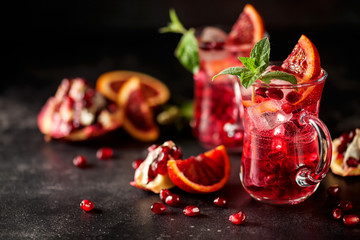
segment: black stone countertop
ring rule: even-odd
[[[94,83],[101,73],[115,69],[124,69],[140,71],[156,76],[168,84],[174,99],[190,98],[192,91],[192,78],[173,57],[172,52],[178,40],[175,36],[165,35],[159,36],[157,32],[143,32],[151,41],[140,40],[139,35],[129,30],[130,39],[110,35],[93,37],[89,32],[74,32],[71,38],[53,34],[43,38],[17,39],[5,56],[8,61],[0,92],[0,239],[110,239],[281,239],[358,239],[360,235],[360,225],[354,228],[346,228],[341,221],[333,220],[331,212],[340,199],[327,196],[327,188],[332,184],[339,184],[342,190],[340,198],[352,201],[354,205],[353,212],[360,215],[360,177],[342,178],[329,173],[316,192],[306,202],[293,206],[273,206],[252,200],[242,187],[239,178],[240,154],[230,154],[232,166],[231,178],[225,187],[218,192],[206,195],[192,195],[175,188],[173,192],[179,194],[182,200],[182,206],[195,203],[201,210],[201,216],[187,218],[182,212],[182,207],[169,207],[166,215],[155,215],[150,210],[151,204],[159,200],[158,195],[129,186],[134,174],[131,164],[134,159],[145,156],[145,149],[149,144],[136,141],[120,130],[100,139],[85,143],[72,144],[54,141],[46,143],[36,126],[36,116],[48,97],[54,93],[62,78],[80,76]],[[324,68],[330,73],[324,90],[319,116],[328,126],[334,138],[344,131],[360,126],[360,109],[358,69],[355,57],[350,53],[351,47],[343,43],[340,48],[334,48],[341,38],[337,35],[330,39],[326,31],[307,31],[309,37],[318,47]],[[205,151],[192,136],[188,128],[180,133],[173,129],[165,128],[158,142],[171,139],[181,146],[186,157]],[[283,59],[289,52],[303,30],[296,29],[289,31],[285,39],[281,31],[269,31],[273,45],[272,59]],[[103,146],[114,147],[115,158],[105,161],[97,160],[95,154],[97,149]],[[235,226],[228,221],[228,216],[239,210],[245,211],[248,217],[245,225]],[[91,165],[85,169],[75,168],[72,164],[73,157],[79,154],[85,155]],[[230,201],[226,208],[215,207],[211,202],[219,195],[225,195]],[[79,204],[84,198],[94,202],[95,210],[88,213],[80,209]],[[354,55],[359,54],[359,49],[354,49]]]

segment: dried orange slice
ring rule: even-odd
[[[143,73],[131,71],[122,71],[113,71],[107,72],[103,74],[98,78],[96,86],[97,91],[98,91],[108,98],[114,101],[118,101],[117,100],[118,93],[126,81],[132,77],[135,76],[139,78],[141,83],[141,90],[143,95],[150,106],[154,106],[159,105],[165,103],[169,99],[170,95],[169,90],[165,84],[159,80],[153,77]]]
[[[286,71],[295,75],[300,78],[298,83],[303,83],[307,82],[312,79],[319,76],[321,69],[320,58],[317,50],[314,44],[304,35],[302,35],[289,56],[283,63],[282,66]]]
[[[167,162],[168,174],[171,180],[176,186],[189,193],[207,193],[214,192],[222,188],[227,182],[230,176],[230,161],[224,146],[221,145],[200,155],[183,160],[170,160]]]
[[[256,43],[264,37],[264,26],[263,21],[260,15],[254,7],[250,4],[246,4],[243,10],[235,24],[234,24],[230,33],[226,41],[228,44],[232,45],[251,44]]]
[[[121,88],[118,94],[117,99],[118,104],[123,108],[124,114],[123,125],[125,130],[132,136],[137,139],[144,141],[153,141],[157,139],[159,135],[159,130],[156,124],[155,124],[152,110],[146,100],[142,90],[141,84],[141,80],[135,76],[126,81]]]

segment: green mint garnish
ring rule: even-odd
[[[197,41],[195,37],[195,31],[192,27],[188,30],[185,29],[179,20],[174,9],[170,9],[169,13],[171,22],[169,23],[167,27],[164,27],[159,30],[161,33],[165,33],[169,32],[182,34],[180,41],[175,51],[175,55],[183,66],[188,70],[194,74],[198,72],[199,68],[199,61]]]
[[[245,88],[249,88],[257,79],[259,79],[268,85],[272,79],[277,79],[286,81],[294,84],[298,83],[296,77],[292,75],[285,72],[280,71],[276,71],[264,73],[269,64],[270,54],[270,43],[268,38],[264,38],[257,42],[251,52],[250,57],[239,57],[239,60],[243,63],[245,67],[234,67],[228,68],[222,71],[213,77],[213,81],[217,76],[226,74],[230,75],[234,75],[240,77],[241,83]]]

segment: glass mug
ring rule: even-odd
[[[213,76],[226,68],[240,65],[241,63],[238,58],[239,56],[249,57],[253,44],[245,44],[238,46],[228,46],[225,41],[216,41],[204,40],[200,40],[199,36],[220,34],[216,28],[211,27],[207,27],[203,29],[197,29],[200,67],[199,72],[194,75],[194,112],[191,124],[194,135],[203,146],[207,148],[212,148],[221,144],[225,146],[228,150],[240,152],[242,150],[243,134],[243,129],[242,116],[243,112],[239,87],[236,81],[236,77],[228,75],[219,76],[216,81],[212,81]]]
[[[332,149],[330,133],[324,124],[318,117],[321,96],[327,74],[323,69],[320,77],[307,83],[291,85],[279,80],[275,80],[268,84],[257,82],[247,89],[241,86],[241,95],[244,108],[244,142],[240,175],[241,182],[247,192],[254,198],[260,201],[275,204],[296,204],[303,201],[315,192],[321,180],[325,177],[330,165]]]

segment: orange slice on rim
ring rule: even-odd
[[[141,86],[141,80],[137,77],[132,77],[124,83],[119,92],[117,97],[117,101],[119,105],[123,108],[124,114],[123,125],[126,131],[132,136],[137,139],[144,141],[153,141],[157,139],[159,135],[159,130],[157,126],[154,121],[153,113],[151,108],[143,95],[143,92]]]
[[[227,44],[234,45],[248,44],[252,44],[257,42],[264,37],[264,26],[263,21],[260,15],[254,7],[250,4],[246,4],[243,10],[235,24],[233,26],[231,31],[228,36],[227,41],[226,39]]]
[[[302,35],[289,56],[283,63],[282,66],[286,71],[297,76],[300,81],[297,83],[303,83],[307,82],[312,79],[319,76],[321,69],[320,58],[317,50],[314,44],[304,35]]]
[[[107,72],[101,75],[98,79],[96,85],[96,89],[106,97],[116,102],[117,100],[118,93],[124,84],[127,80],[134,76],[139,78],[141,85],[141,90],[144,97],[150,106],[154,106],[159,105],[165,103],[169,99],[170,95],[169,90],[165,84],[159,80],[153,77],[143,73],[131,71],[122,71],[113,71]]]
[[[221,145],[200,155],[183,160],[170,160],[167,162],[168,174],[171,180],[176,186],[189,193],[207,193],[214,192],[222,188],[227,182],[230,176],[231,169],[230,168],[230,161],[224,146]]]

